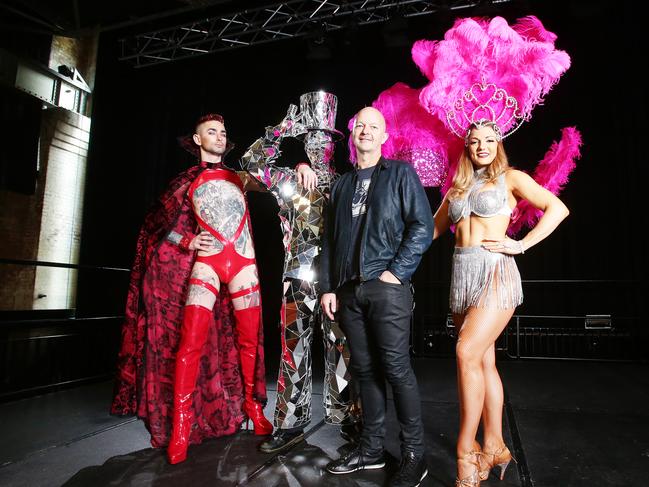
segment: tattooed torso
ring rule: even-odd
[[[246,201],[242,192],[236,185],[228,181],[220,180],[211,180],[200,185],[194,191],[192,201],[196,214],[208,225],[228,241],[232,241],[246,213]],[[246,221],[242,231],[235,243],[235,248],[238,253],[247,257],[254,256],[250,234],[250,230]],[[214,238],[215,250],[205,254],[214,254],[219,252],[223,249],[223,245],[218,239]]]

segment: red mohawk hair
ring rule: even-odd
[[[195,126],[195,130],[197,130],[200,125],[206,122],[211,121],[217,121],[223,124],[225,123],[223,118],[220,114],[214,113],[210,113],[202,116],[197,120]]]
[[[200,151],[198,146],[193,142],[193,134],[188,134],[177,139],[180,146],[191,154],[200,159]],[[225,124],[223,116],[216,113],[211,113],[201,116],[195,123],[194,133],[197,133],[199,125],[209,121],[217,121],[223,124]],[[228,140],[226,147],[226,154],[235,146]]]

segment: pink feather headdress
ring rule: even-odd
[[[510,134],[531,116],[531,112],[570,66],[568,53],[554,49],[556,35],[546,30],[536,17],[530,16],[520,19],[510,27],[502,17],[491,19],[458,19],[441,41],[420,40],[413,45],[412,58],[430,82],[422,89],[413,89],[400,82],[382,92],[372,105],[384,114],[390,137],[383,147],[383,156],[412,162],[424,186],[439,186],[443,195],[449,189],[462,149],[462,141],[472,123],[494,121],[503,137]],[[532,176],[537,182],[556,194],[561,190],[579,157],[580,135],[575,128],[565,128],[560,142],[554,144]],[[522,201],[515,210],[508,233],[514,234],[524,226],[533,226],[540,216],[540,211]],[[351,161],[355,162],[355,151],[351,135],[349,141]],[[349,123],[349,130],[353,129],[353,118]]]
[[[523,121],[528,120],[534,107],[539,103],[570,65],[569,54],[554,48],[556,35],[546,30],[536,17],[531,16],[520,19],[510,27],[502,17],[496,17],[490,20],[465,18],[458,20],[441,41],[422,40],[415,43],[412,49],[413,59],[423,73],[431,81],[420,93],[420,103],[430,113],[439,117],[450,131],[461,138],[465,137],[471,124],[479,124],[487,121],[496,123],[502,137],[506,137],[517,129]]]

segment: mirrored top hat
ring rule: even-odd
[[[335,129],[335,123],[337,111],[337,97],[330,93],[323,91],[307,92],[300,96],[300,108],[301,122],[308,131],[325,131],[330,133],[334,139],[339,140],[343,138],[343,133]]]

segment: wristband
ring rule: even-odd
[[[187,250],[188,250],[192,240],[193,240],[193,236],[190,238],[186,236],[183,236],[178,244],[180,248]]]

